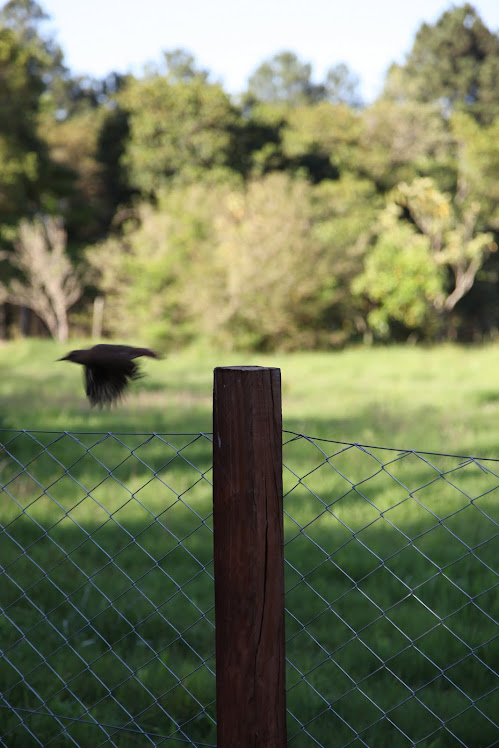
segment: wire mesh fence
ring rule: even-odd
[[[209,435],[98,434],[2,432],[0,457],[2,534],[0,539],[2,617],[1,622],[1,745],[100,746],[158,745],[168,739],[170,744],[189,745],[215,744],[213,575],[212,571],[211,442]]]
[[[139,434],[0,431],[1,579],[0,744],[5,746],[216,745],[212,506],[211,495],[212,436],[208,434]],[[292,747],[325,746],[493,746],[498,738],[499,689],[498,585],[499,461],[343,444],[284,431],[284,472],[288,741]]]
[[[333,442],[287,433],[284,446],[284,494],[287,574],[286,587],[288,741],[292,746],[490,746],[498,744],[499,689],[498,586],[499,461],[394,450]]]

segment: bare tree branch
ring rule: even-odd
[[[16,305],[29,307],[44,321],[52,336],[56,339],[63,342],[69,338],[68,311],[80,297],[82,292],[79,280],[66,253],[66,234],[59,219],[51,217],[35,219],[32,223],[24,219],[20,224],[14,254],[3,253],[2,259],[6,259],[21,272],[23,279],[13,279],[6,284],[0,284],[0,299]]]
[[[491,233],[475,232],[477,221],[480,211],[480,204],[475,201],[457,211],[449,196],[439,191],[431,178],[418,178],[410,185],[401,182],[397,189],[397,203],[408,209],[415,224],[430,241],[432,253],[437,265],[449,267],[454,277],[454,287],[444,300],[443,307],[447,312],[451,311],[473,286],[476,276],[488,255],[497,249]],[[464,195],[459,199],[464,201]]]

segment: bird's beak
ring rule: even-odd
[[[69,355],[67,355],[61,358],[56,360],[57,361],[62,361],[69,360]]]

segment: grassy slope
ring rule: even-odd
[[[338,746],[356,739],[351,724],[369,745],[458,745],[451,732],[439,730],[439,718],[446,720],[459,739],[477,747],[492,743],[489,663],[498,657],[489,616],[497,606],[497,594],[484,592],[498,580],[487,568],[497,562],[491,538],[494,527],[482,512],[498,520],[496,490],[471,505],[469,501],[496,486],[497,479],[471,464],[442,479],[432,466],[412,455],[391,463],[397,452],[348,450],[326,462],[315,445],[301,439],[285,447],[285,481],[288,635],[289,734],[292,746],[331,745],[331,730]],[[0,460],[3,481],[18,505],[4,495],[0,509],[11,539],[1,543],[2,562],[9,571],[3,594],[9,622],[0,628],[10,659],[3,672],[11,704],[32,709],[40,703],[19,681],[15,668],[31,674],[27,680],[57,714],[90,719],[76,701],[95,705],[91,713],[101,724],[126,724],[125,705],[142,729],[164,735],[175,730],[165,713],[188,725],[180,735],[215,743],[213,726],[207,717],[187,722],[199,711],[194,698],[207,705],[214,697],[213,677],[200,661],[193,649],[209,659],[213,648],[209,486],[192,471],[164,442],[122,437],[124,443],[81,436],[78,443],[66,437],[48,448],[70,471],[77,484],[27,436],[14,440],[8,449],[24,463],[36,456],[29,473],[49,489],[50,499],[24,474],[17,478],[13,459]],[[499,348],[437,348],[350,349],[345,352],[262,356],[184,352],[144,365],[148,375],[117,410],[89,410],[76,365],[53,362],[66,350],[52,343],[27,341],[0,347],[0,427],[11,429],[118,432],[195,432],[211,430],[212,367],[254,363],[282,368],[284,428],[325,439],[399,448],[499,457]],[[7,711],[0,714],[13,746],[37,744]],[[204,470],[210,466],[209,442],[201,440],[188,447],[185,455]],[[46,740],[61,730],[51,719],[29,720],[32,731]],[[83,745],[88,744],[88,726],[73,723],[70,734]],[[440,471],[455,470],[460,460],[431,458]],[[477,700],[484,716],[475,710],[457,718],[471,704],[462,691]],[[137,745],[135,734],[121,732],[119,745]],[[19,630],[27,631],[38,652],[19,639]],[[163,482],[152,481],[143,461],[156,470]],[[328,456],[342,447],[318,441]],[[95,745],[109,734],[96,727]],[[95,458],[114,469],[115,481]],[[28,603],[17,588],[30,586]],[[188,602],[175,584],[179,582],[195,605]],[[390,714],[385,720],[371,699]],[[56,673],[71,685],[64,690]],[[48,445],[54,436],[37,437]],[[186,439],[170,439],[178,448]],[[20,558],[20,546],[31,550]],[[50,745],[67,744],[61,737]],[[112,655],[103,642],[113,643]]]
[[[90,410],[83,393],[79,366],[54,360],[68,348],[45,342],[22,341],[0,347],[0,414],[4,426],[21,429],[184,431],[211,430],[212,371],[215,366],[254,363],[281,367],[283,383],[283,416],[285,428],[338,440],[373,443],[379,445],[496,456],[499,448],[499,386],[497,380],[499,365],[499,347],[472,348],[446,347],[430,349],[412,347],[352,349],[337,353],[315,353],[282,355],[212,354],[191,351],[171,354],[159,362],[144,360],[148,377],[134,385],[133,392],[118,410],[102,411]]]

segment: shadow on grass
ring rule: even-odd
[[[369,746],[399,745],[405,735],[410,744],[455,745],[457,740],[468,746],[492,745],[497,733],[494,692],[498,688],[496,666],[499,661],[497,575],[497,542],[493,526],[482,525],[473,549],[454,541],[454,536],[466,535],[475,518],[465,511],[452,525],[452,535],[443,524],[436,523],[433,529],[407,512],[405,520],[394,527],[381,518],[359,531],[348,530],[346,514],[341,522],[326,515],[311,521],[302,533],[291,519],[286,521],[286,606],[287,610],[288,706],[295,718],[296,745],[302,745],[303,733],[299,726],[306,725],[308,733],[327,747],[327,735],[335,733],[335,745],[348,744],[358,733]]]
[[[63,719],[26,717],[25,725],[45,744],[59,732],[61,723],[78,744],[89,745],[89,722],[108,726],[94,729],[96,743],[116,732],[120,745],[134,745],[140,732],[214,743],[214,642],[211,520],[205,506],[194,514],[179,501],[158,520],[145,515],[141,521],[129,521],[114,513],[102,524],[72,519],[70,514],[51,526],[26,513],[7,523],[1,551],[4,580],[2,586],[2,686],[4,703],[13,710],[0,712],[3,736],[23,736],[22,746],[31,744],[27,732],[16,727],[24,709],[52,713]]]

